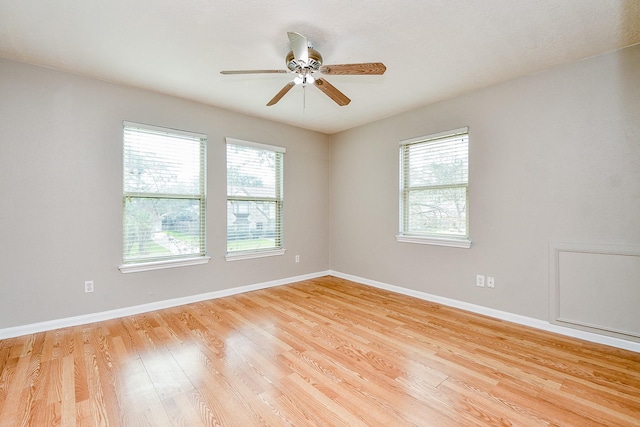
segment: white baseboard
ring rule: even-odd
[[[424,300],[476,313],[530,327],[567,336],[636,352],[640,352],[640,343],[556,325],[546,321],[502,311],[482,306],[430,294],[405,288],[335,271],[329,271],[330,275],[366,285],[414,297]]]
[[[4,339],[62,328],[81,325],[164,309],[201,301],[229,296],[251,291],[284,285],[329,275],[374,287],[414,297],[420,299],[488,316],[526,326],[588,341],[636,352],[640,352],[640,343],[629,341],[556,325],[549,322],[443,297],[409,289],[331,270],[292,277],[189,296],[95,313],[7,328],[0,329],[0,339]]]
[[[117,309],[77,316],[0,329],[0,339],[4,339],[57,329],[61,328],[81,325],[123,317],[192,303],[234,295],[246,292],[274,287],[324,276],[332,274],[328,271],[309,274],[249,285],[228,289],[161,301]]]

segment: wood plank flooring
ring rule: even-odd
[[[640,426],[640,354],[543,332],[332,277],[324,278],[108,321],[0,341],[0,426],[406,426]]]

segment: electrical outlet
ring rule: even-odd
[[[494,277],[488,276],[487,279],[487,287],[490,288],[495,288],[495,281]]]
[[[94,291],[94,282],[92,281],[85,281],[85,293],[90,293]]]
[[[295,255],[295,262],[298,263],[300,262],[300,257],[299,255]]]
[[[483,275],[476,275],[476,285],[479,287],[485,287],[485,276]]]

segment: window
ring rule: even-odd
[[[283,162],[284,148],[227,138],[227,260],[231,260],[283,254],[282,237],[283,195]]]
[[[471,244],[468,231],[468,127],[433,135],[402,141],[400,147],[400,233],[397,237],[398,241],[416,243],[433,244],[469,248]]]
[[[162,268],[207,262],[205,243],[206,193],[206,136],[194,133],[124,122],[123,131],[123,216],[124,220],[123,235],[123,266],[119,267],[124,273],[152,268]]]

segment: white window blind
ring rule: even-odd
[[[206,135],[124,122],[123,131],[123,185],[124,235],[123,259],[125,264],[130,263],[152,262],[205,256],[206,163]]]
[[[227,156],[227,254],[255,253],[282,249],[283,193],[283,167],[285,148],[228,138],[226,148]]]
[[[400,198],[400,236],[426,237],[438,239],[451,239],[468,240],[468,127],[400,142],[401,183]]]

